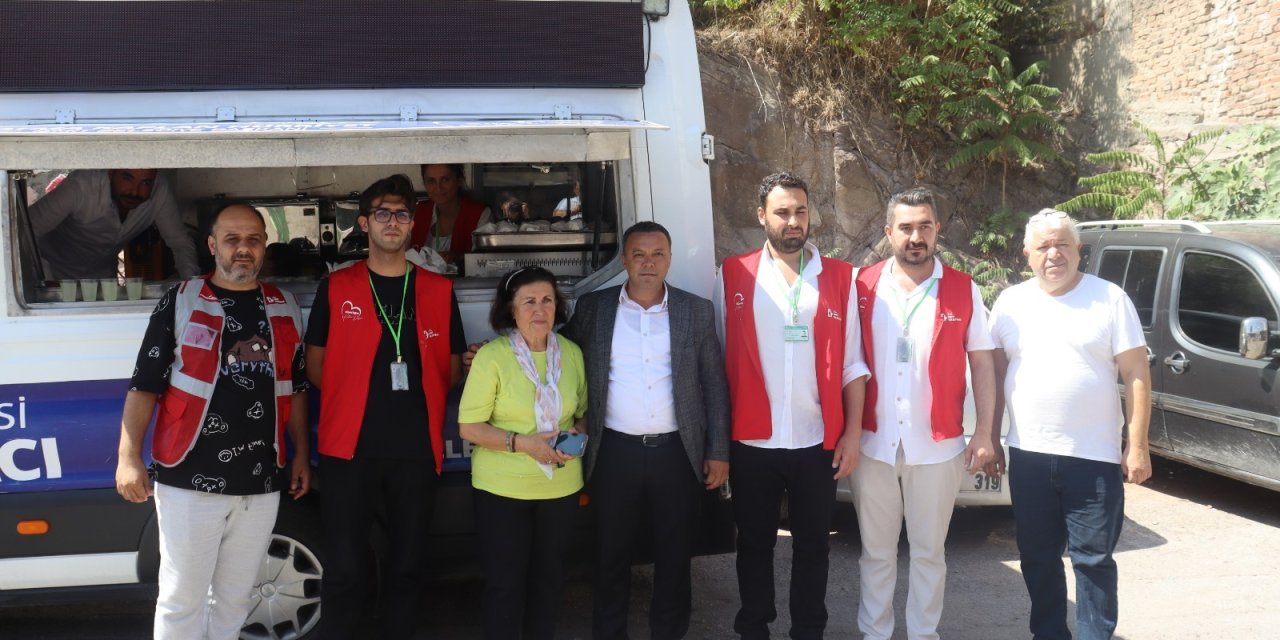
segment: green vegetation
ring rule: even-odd
[[[1042,140],[1066,134],[1066,130],[1050,113],[1061,93],[1058,89],[1036,82],[1043,74],[1042,63],[1035,63],[1016,73],[1008,57],[1003,57],[998,65],[991,65],[986,72],[984,84],[973,95],[962,102],[958,109],[969,118],[961,133],[961,139],[967,143],[945,164],[949,170],[976,161],[998,164],[1001,168],[1001,208],[1007,207],[1006,188],[1010,166],[1015,163],[1024,168],[1036,165],[1042,160],[1062,160],[1057,152]]]
[[[989,70],[1001,67],[1011,44],[1025,46],[1028,33],[1048,37],[1063,32],[1068,0],[1034,0],[1017,3],[1007,0],[691,0],[692,5],[709,9],[718,16],[720,8],[753,16],[753,25],[785,30],[801,38],[817,34],[833,62],[851,62],[869,71],[897,108],[895,117],[909,128],[932,126],[953,134],[961,130],[974,114],[973,99],[990,84]]]
[[[1105,216],[1122,219],[1135,218],[1247,219],[1280,216],[1280,128],[1273,125],[1250,125],[1229,134],[1219,127],[1190,136],[1170,151],[1155,131],[1135,122],[1134,126],[1142,132],[1151,148],[1149,155],[1135,151],[1113,150],[1087,155],[1088,161],[1106,168],[1102,173],[1080,178],[1079,185],[1090,191],[1057,206],[1067,212],[1094,210]]]

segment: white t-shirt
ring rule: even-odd
[[[1115,358],[1118,354],[1147,344],[1134,306],[1122,289],[1107,281],[1085,273],[1074,289],[1058,297],[1045,293],[1034,279],[1006,289],[998,298],[990,314],[991,333],[997,348],[1004,349],[1009,362],[1004,388],[1010,419],[1007,445],[1024,450],[1115,463],[1121,462],[1121,427],[1124,421],[1117,383],[1118,369]]]

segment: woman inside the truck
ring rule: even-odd
[[[420,169],[426,191],[430,199],[418,204],[414,217],[420,224],[414,228],[411,246],[416,249],[427,246],[438,252],[450,263],[456,264],[462,255],[472,250],[472,235],[477,227],[489,221],[492,213],[485,204],[463,193],[463,167],[459,164],[423,164]]]

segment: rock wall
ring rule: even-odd
[[[976,165],[949,172],[940,167],[955,149],[940,147],[921,153],[907,145],[888,114],[875,108],[853,109],[852,121],[819,133],[805,121],[805,115],[788,110],[784,84],[776,71],[740,57],[703,49],[699,52],[708,132],[716,137],[716,159],[710,164],[714,210],[716,258],[718,263],[728,256],[764,246],[764,234],[756,215],[760,179],[775,171],[788,170],[805,180],[810,186],[811,238],[823,252],[864,265],[882,254],[885,200],[893,193],[919,184],[934,190],[942,223],[941,244],[964,252],[973,225],[999,206],[999,178],[993,171]],[[1042,174],[1016,175],[1009,184],[1009,201],[1015,210],[1032,211],[1065,200],[1072,181],[1068,169],[1058,167]]]
[[[1219,0],[1200,2],[1157,0],[1074,0],[1073,19],[1083,32],[1080,38],[1043,50],[1052,63],[1051,82],[1064,90],[1065,103],[1075,106],[1086,118],[1096,122],[1096,135],[1085,144],[1096,147],[1124,146],[1136,138],[1127,124],[1136,118],[1168,138],[1181,138],[1198,129],[1280,119],[1280,3],[1275,0]]]

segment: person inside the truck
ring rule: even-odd
[[[555,638],[558,609],[564,598],[562,589],[565,564],[583,480],[581,458],[587,406],[587,389],[582,351],[575,343],[554,333],[553,328],[567,320],[567,304],[551,272],[539,266],[525,266],[500,278],[490,313],[491,328],[500,336],[476,351],[460,402],[458,416],[460,436],[475,445],[472,456],[472,478],[475,521],[485,582],[483,600],[483,636],[487,640]]]
[[[113,169],[109,170],[76,170],[30,208],[30,218],[47,279],[109,278],[120,274],[120,254],[130,241],[155,226],[171,252],[179,275],[186,280],[199,274],[196,251],[192,235],[182,220],[172,192],[165,177],[155,169]]]
[[[461,164],[423,164],[420,169],[429,200],[417,204],[414,216],[418,223],[413,232],[411,246],[416,249],[428,246],[442,255],[446,261],[456,264],[460,256],[472,250],[472,235],[477,227],[489,221],[492,216],[490,209],[482,202],[462,193],[463,181],[463,168]]]

